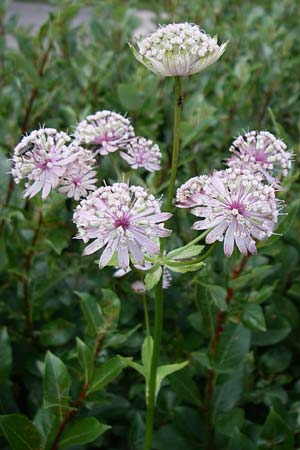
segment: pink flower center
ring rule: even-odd
[[[265,163],[267,162],[267,159],[265,153],[261,151],[257,151],[255,156],[255,160],[258,162]]]
[[[109,142],[113,140],[115,138],[111,137],[109,137],[108,138],[107,133],[105,133],[101,136],[95,137],[94,142],[95,144],[99,144],[100,145],[104,142]]]
[[[81,177],[78,176],[76,177],[72,180],[72,183],[76,186],[78,186],[79,185],[81,181]]]
[[[48,168],[48,164],[53,162],[52,159],[48,158],[50,159],[46,159],[43,163],[40,163],[36,162],[36,167],[42,170],[43,171],[47,169]]]
[[[236,215],[241,214],[239,215],[244,215],[245,211],[244,205],[242,204],[238,201],[234,201],[229,205],[229,209]]]
[[[116,219],[114,224],[115,228],[121,227],[125,230],[129,227],[130,223],[129,217],[124,215],[121,217]]]

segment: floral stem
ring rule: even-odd
[[[155,307],[154,330],[154,344],[151,365],[149,385],[149,397],[147,407],[146,430],[144,444],[144,450],[150,450],[151,448],[154,421],[154,417],[156,394],[156,385],[157,371],[160,349],[161,337],[163,326],[163,281],[161,276],[161,281],[157,284],[155,294]],[[180,119],[182,104],[182,96],[181,77],[175,77],[175,95],[174,118],[173,145],[171,172],[167,201],[165,211],[170,212],[172,208],[172,202],[174,194],[179,155],[180,147]],[[165,244],[165,239],[161,239],[161,255],[163,255]]]

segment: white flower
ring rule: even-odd
[[[24,197],[32,198],[40,191],[42,191],[42,200],[47,198],[51,190],[57,187],[69,164],[76,159],[76,155],[71,148],[66,145],[71,139],[68,135],[51,128],[41,128],[41,129],[33,131],[27,136],[24,137],[14,150],[12,174],[17,184],[23,179],[28,179],[25,185]]]
[[[226,256],[231,256],[235,243],[240,251],[244,255],[256,253],[255,240],[264,240],[272,235],[278,218],[278,202],[275,197],[275,192],[272,187],[261,183],[261,178],[253,174],[247,174],[240,175],[230,170],[215,172],[212,176],[208,177],[204,185],[198,184],[199,190],[197,196],[193,192],[191,203],[187,202],[185,207],[192,207],[191,212],[202,220],[195,222],[192,228],[196,230],[202,230],[211,229],[206,238],[206,243],[211,244],[217,240],[222,241],[224,238],[224,252]]]
[[[287,146],[282,140],[277,138],[272,134],[266,131],[252,131],[240,136],[232,143],[230,150],[233,154],[232,158],[227,160],[227,165],[232,168],[240,167],[243,170],[250,170],[254,173],[260,174],[266,179],[268,183],[273,184],[276,188],[280,187],[279,179],[287,175],[289,170],[291,167],[291,160],[292,154],[286,150]]]
[[[146,286],[144,282],[142,281],[136,281],[132,283],[131,286],[132,289],[135,293],[142,294],[146,292]]]
[[[170,218],[172,214],[160,212],[160,202],[140,186],[130,186],[126,183],[115,183],[111,186],[104,186],[93,192],[76,207],[73,219],[78,228],[78,237],[85,242],[94,239],[84,250],[84,255],[89,255],[105,247],[99,261],[99,269],[109,264],[116,252],[119,267],[125,271],[129,268],[130,259],[133,264],[145,266],[145,255],[160,254],[159,238],[169,236],[171,231],[164,228],[163,222]]]
[[[150,70],[158,75],[167,76],[187,76],[199,72],[219,59],[226,49],[227,42],[219,46],[216,38],[211,37],[203,31],[196,25],[187,23],[165,25],[159,28],[151,34],[137,42],[137,48],[129,44],[137,60],[147,67]]]
[[[89,145],[96,149],[95,154],[99,153],[102,155],[106,155],[126,146],[135,135],[129,120],[121,115],[111,111],[103,110],[95,113],[94,115],[90,115],[84,120],[78,124],[74,133],[75,139],[79,145]]]
[[[70,146],[76,154],[76,159],[74,160],[66,166],[66,170],[60,182],[58,191],[69,198],[73,198],[77,201],[82,197],[86,197],[90,191],[94,191],[96,189],[97,177],[97,172],[94,166],[96,161],[91,151],[74,144]]]
[[[160,162],[162,155],[159,148],[157,144],[153,144],[153,142],[142,137],[138,137],[131,140],[129,144],[126,147],[126,152],[120,152],[121,157],[128,162],[133,169],[137,169],[141,166],[150,172],[159,171],[161,167]]]

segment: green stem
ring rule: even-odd
[[[155,299],[154,337],[154,344],[151,365],[149,385],[149,397],[147,407],[146,427],[144,445],[144,450],[151,450],[152,437],[154,422],[154,415],[156,395],[156,385],[157,371],[160,349],[161,337],[163,326],[163,276],[160,281],[156,286]],[[170,212],[172,208],[172,202],[175,190],[175,185],[177,170],[180,147],[180,119],[182,103],[182,98],[181,77],[175,77],[175,95],[174,118],[173,145],[171,172],[167,201],[165,211]],[[161,255],[163,255],[165,246],[165,239],[161,239]]]

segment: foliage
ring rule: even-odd
[[[136,63],[126,43],[139,23],[137,11],[146,8],[155,13],[155,22],[191,21],[230,44],[219,63],[183,82],[185,97],[182,128],[182,151],[177,183],[219,167],[233,138],[244,129],[266,129],[281,136],[293,151],[295,162],[299,161],[299,78],[300,55],[297,41],[299,17],[297,1],[240,2],[221,0],[206,2],[149,1],[52,1],[58,8],[36,33],[18,26],[18,17],[4,18],[8,0],[0,4],[0,152],[2,181],[0,187],[1,212],[0,263],[1,277],[0,330],[0,448],[53,450],[60,448],[125,450],[142,448],[145,420],[145,379],[148,373],[145,342],[141,366],[138,362],[145,339],[142,297],[132,292],[131,283],[137,279],[134,271],[121,279],[114,278],[112,266],[100,272],[92,256],[81,258],[82,244],[72,239],[76,231],[72,221],[73,203],[54,193],[44,204],[37,198],[29,202],[22,199],[22,186],[12,186],[9,175],[11,153],[22,134],[42,124],[71,132],[75,124],[86,115],[102,109],[110,109],[130,116],[138,133],[160,144],[164,157],[164,168],[170,166],[172,135],[172,80],[161,80]],[[298,270],[300,253],[298,168],[294,168],[279,195],[288,203],[276,234],[258,247],[258,255],[249,258],[238,277],[231,276],[242,260],[237,253],[227,259],[220,244],[204,263],[198,259],[208,250],[198,245],[186,246],[197,235],[190,229],[191,219],[183,210],[177,211],[177,219],[171,221],[174,232],[167,245],[166,265],[173,271],[173,283],[165,293],[165,318],[160,366],[160,383],[164,378],[157,400],[157,415],[153,446],[155,450],[205,449],[207,428],[205,421],[208,373],[214,373],[214,390],[210,406],[215,436],[215,449],[270,449],[291,450],[300,447],[299,357],[300,279]],[[156,196],[165,192],[169,178],[167,169],[147,176],[137,170],[131,180],[149,188]],[[225,322],[215,354],[209,345],[221,316]],[[98,170],[107,181],[115,181],[117,176],[107,159]],[[158,262],[147,276],[147,288],[154,286],[162,275]],[[79,25],[71,22],[88,3],[88,19]],[[194,272],[179,259],[194,258],[199,264]],[[153,290],[147,292],[150,319],[153,312]],[[120,172],[126,170],[124,163],[114,154],[115,164]],[[6,45],[6,35],[14,36],[16,48]],[[232,298],[228,305],[226,300],[229,291]]]

